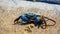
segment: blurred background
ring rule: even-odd
[[[38,2],[42,2],[54,4],[60,4],[60,0],[25,0],[28,1]]]
[[[53,4],[60,4],[60,0],[24,0],[27,1],[38,2],[43,2]]]

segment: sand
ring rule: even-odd
[[[26,6],[22,5],[19,6],[19,4],[17,5],[12,5],[14,4],[11,5],[7,3],[7,5],[5,1],[5,3],[1,2],[0,3],[0,34],[60,34],[60,12],[59,8],[60,6],[59,5],[47,4],[43,3],[34,3],[30,4],[32,2],[28,2],[26,5],[26,2],[25,2]],[[33,32],[29,32],[29,33],[25,31],[24,32],[25,27],[29,26],[30,25],[32,24],[22,25],[18,25],[20,24],[12,25],[14,24],[14,20],[22,14],[27,13],[28,12],[33,12],[43,15],[52,19],[56,21],[56,25],[47,27],[46,29],[42,29],[41,26],[38,30],[38,28],[34,26],[35,27],[31,29],[32,31]],[[47,21],[47,24],[53,24],[53,22],[49,21]],[[39,4],[41,4],[40,5],[41,9],[40,7],[39,9]],[[20,2],[23,3],[24,1]],[[36,4],[37,4],[38,4],[37,6]],[[33,4],[34,4],[34,5],[33,6]],[[32,6],[31,7],[31,5],[32,5]],[[44,5],[45,5],[45,6],[44,7]],[[35,8],[35,6],[36,6],[36,7]]]

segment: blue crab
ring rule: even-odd
[[[42,15],[38,15],[33,13],[25,13],[27,14],[23,14],[19,16],[19,17],[14,20],[14,24],[18,23],[22,23],[22,21],[26,22],[22,24],[31,24],[32,22],[35,26],[39,25],[38,26],[39,29],[40,25],[44,24],[45,27],[41,26],[41,28],[45,29],[47,26],[46,21],[51,20],[52,21],[54,22],[53,26],[54,25],[57,23],[55,21],[49,18]],[[18,20],[21,19],[21,21]],[[48,20],[46,20],[46,19],[47,19]]]

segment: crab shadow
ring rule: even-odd
[[[43,28],[41,29],[46,29],[47,26],[54,26],[55,24],[55,23],[51,25],[47,25],[46,21],[44,21],[45,23],[42,23],[42,21],[40,21],[36,24],[35,25],[33,21],[32,22],[20,23],[18,22],[15,24],[19,25],[23,25],[34,24],[35,28],[37,25],[39,30],[39,27]],[[43,25],[42,27],[41,25],[42,25]],[[44,25],[43,24],[44,24],[46,25]],[[43,26],[44,26],[46,26],[44,27]]]

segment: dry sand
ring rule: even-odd
[[[21,12],[24,13],[28,11],[24,10],[25,11],[18,9],[14,10],[14,8],[10,10],[5,10],[1,8],[0,9],[0,34],[27,34],[24,30],[25,27],[29,25],[13,25],[14,23],[14,19],[16,19],[19,15],[20,17]],[[39,28],[39,29],[36,27],[32,28],[32,33],[27,33],[30,34],[41,34],[39,33],[44,34],[60,34],[60,29],[59,22],[59,18],[56,16],[58,15],[53,12],[55,11],[48,11],[40,10],[40,12],[39,10],[40,14],[48,17],[56,21],[56,25],[54,26],[48,27],[45,29]],[[30,10],[35,12],[37,11],[34,11],[35,9],[36,8],[30,8],[29,10]],[[49,24],[50,22],[50,24],[54,22],[52,22],[48,21],[47,23]],[[52,12],[53,14],[54,15],[51,14]],[[34,9],[32,10],[30,9]],[[43,13],[44,13],[44,14],[43,15]]]

